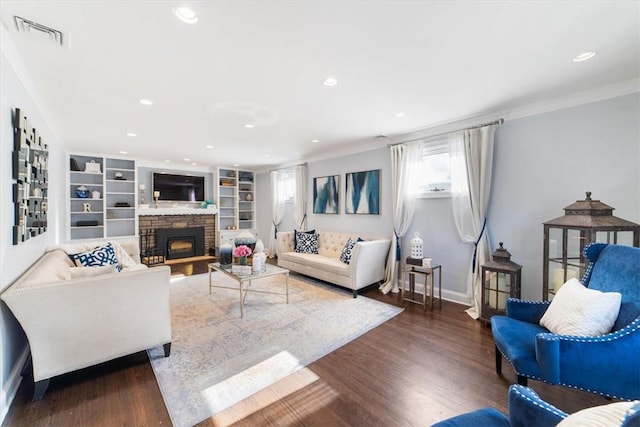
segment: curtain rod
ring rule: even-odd
[[[303,166],[309,164],[306,162],[302,162],[304,163],[301,163],[289,166],[273,169],[269,170],[269,173],[275,171],[283,170],[293,168],[299,166]]]
[[[457,132],[465,130],[475,129],[491,125],[500,125],[504,123],[504,119],[500,118],[491,122],[481,124],[474,126],[462,128],[438,134],[418,138],[411,140],[389,144],[386,146],[389,147],[409,143],[422,140],[435,138]]]

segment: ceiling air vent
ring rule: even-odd
[[[39,36],[46,36],[52,41],[61,46],[63,45],[63,36],[61,32],[52,28],[46,26],[14,15],[15,24],[18,32],[30,33]]]

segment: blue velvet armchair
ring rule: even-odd
[[[444,420],[432,425],[432,427],[535,427],[552,427],[569,417],[574,417],[578,414],[572,416],[542,400],[533,389],[520,385],[511,385],[508,392],[508,404],[509,412],[508,416],[503,414],[495,408],[483,408]],[[640,402],[632,402],[626,411],[621,422],[615,425],[622,427],[638,427],[640,423]],[[610,409],[605,406],[592,407],[602,415],[605,411],[610,413]],[[571,425],[585,425],[578,420]],[[591,421],[596,419],[603,420],[592,415]],[[612,420],[611,415],[605,419]]]
[[[517,375],[519,384],[526,385],[528,378],[596,393],[608,397],[629,400],[640,399],[640,248],[609,244],[594,243],[585,247],[583,254],[590,262],[581,283],[586,287],[606,292],[619,292],[622,296],[619,314],[611,331],[605,335],[594,337],[587,337],[552,334],[538,323],[549,306],[550,302],[537,302],[512,299],[507,300],[506,316],[492,316],[491,322],[496,351],[495,357],[496,373],[501,374],[502,355],[512,365]]]

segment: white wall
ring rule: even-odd
[[[488,231],[493,251],[501,240],[512,255],[512,260],[523,265],[523,298],[539,300],[542,296],[542,223],[564,214],[564,207],[584,197],[585,191],[592,191],[592,196],[616,208],[614,215],[640,224],[640,108],[640,93],[615,98],[528,117],[507,121],[496,130],[493,183],[488,220]],[[403,257],[408,253],[414,232],[418,231],[424,242],[425,255],[433,258],[435,262],[443,265],[443,297],[465,303],[469,302],[466,292],[467,278],[473,247],[459,240],[452,217],[451,201],[447,198],[418,200],[412,225],[402,241]],[[385,148],[368,152],[309,163],[308,197],[311,201],[311,184],[313,177],[337,174],[341,177],[341,212],[344,212],[344,173],[381,168],[381,216],[345,215],[321,215],[312,213],[312,206],[308,206],[309,228],[378,235],[391,235],[393,231],[390,199],[389,154]],[[267,230],[271,219],[268,174],[258,175],[261,191],[258,207],[260,228]],[[280,230],[291,230],[295,227],[292,206],[288,205]]]
[[[640,176],[640,95],[636,93],[616,98],[506,122],[496,133],[493,188],[488,218],[488,225],[493,249],[501,240],[512,255],[512,260],[522,265],[523,298],[538,299],[542,298],[542,276],[543,222],[564,215],[563,208],[577,200],[584,200],[586,191],[591,191],[593,197],[615,208],[614,215],[640,224],[640,199],[638,191]]]
[[[308,163],[307,210],[307,223],[309,229],[326,230],[378,236],[392,236],[392,219],[388,153],[386,149],[379,149],[332,159]],[[381,168],[380,205],[380,215],[363,215],[345,214],[345,173],[372,170]],[[340,175],[340,214],[313,214],[313,194],[312,183],[314,177],[322,177],[331,175]],[[257,176],[259,195],[257,200],[258,224],[261,236],[267,236],[271,223],[270,190],[269,173],[264,173]],[[283,231],[291,231],[300,227],[294,222],[293,204],[286,204],[286,211],[279,229]]]
[[[64,152],[58,140],[46,123],[44,118],[3,51],[0,57],[0,91],[3,95],[0,99],[0,140],[2,144],[0,150],[0,196],[2,200],[0,204],[0,291],[4,290],[42,254],[45,247],[59,242],[64,222],[65,179],[64,174],[65,157]],[[43,234],[16,246],[12,245],[12,228],[14,220],[12,197],[12,167],[13,133],[12,114],[16,107],[21,108],[38,131],[49,148],[48,230]],[[21,362],[25,360],[27,346],[24,334],[5,304],[0,303],[0,337],[1,341],[0,354],[0,382],[1,386],[0,405],[0,421],[4,418],[20,380]]]

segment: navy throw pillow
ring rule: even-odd
[[[317,233],[315,229],[307,231],[299,231],[294,229],[294,251],[297,246],[297,239],[298,233],[313,234]]]
[[[74,262],[79,267],[89,267],[111,265],[115,265],[118,272],[122,269],[119,265],[116,257],[114,248],[112,244],[108,243],[107,245],[97,247],[88,252],[69,255]]]
[[[318,239],[319,235],[317,234],[300,233],[297,237],[297,242],[295,252],[300,253],[318,254]]]

